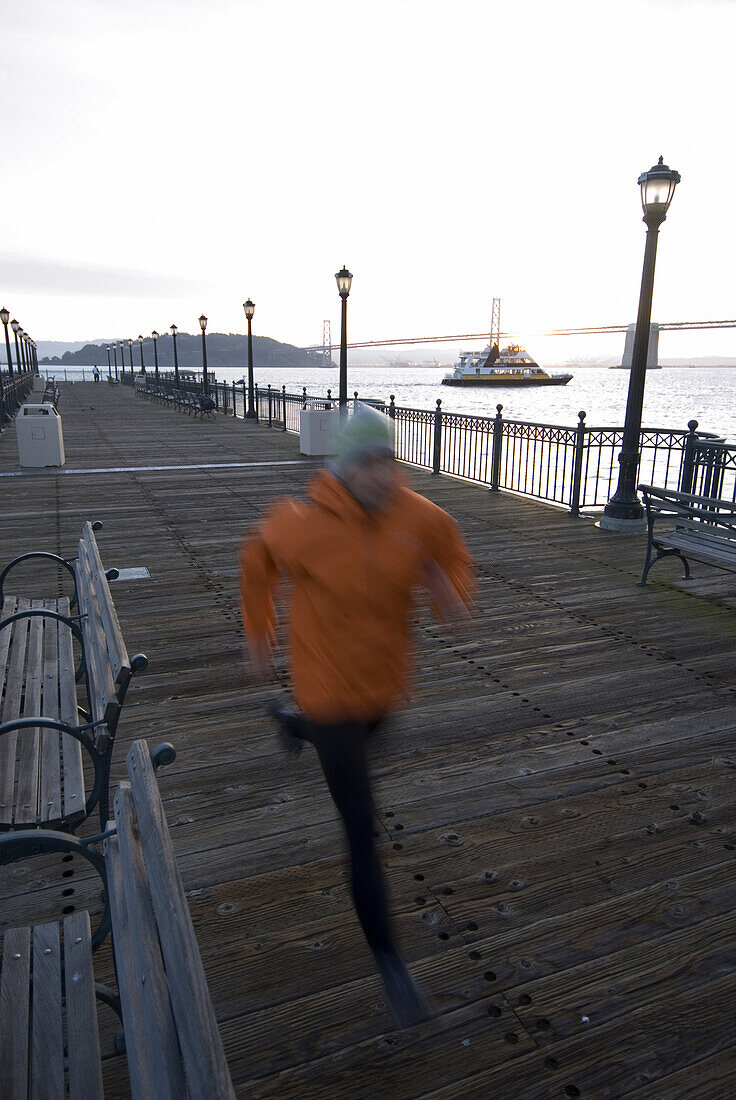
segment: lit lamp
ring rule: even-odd
[[[339,370],[339,394],[338,403],[341,408],[346,408],[347,404],[347,300],[350,292],[353,275],[344,266],[335,276],[341,301],[341,336]]]
[[[139,343],[140,353],[141,368],[140,373],[145,375],[146,371],[144,362],[143,351],[143,338],[140,333],[138,339]]]
[[[678,172],[669,168],[660,156],[658,163],[639,177],[642,204],[647,231],[639,305],[636,325],[622,446],[619,456],[619,478],[616,491],[606,505],[600,524],[601,528],[615,531],[634,532],[646,530],[644,510],[636,494],[636,484],[640,455],[640,438],[656,257],[659,227],[665,219],[677,185],[681,178]]]
[[[158,361],[157,350],[157,340],[159,336],[158,332],[155,330],[153,330],[152,335],[153,344],[154,348],[155,372],[155,377],[158,382],[159,375]]]
[[[13,367],[11,355],[8,328],[8,323],[10,319],[10,312],[4,306],[0,311],[0,319],[3,324],[5,332],[6,351],[7,357],[8,373],[11,378],[13,375]]]
[[[249,298],[243,305],[244,312],[247,320],[248,331],[247,338],[248,370],[248,395],[247,410],[245,416],[250,419],[257,419],[257,411],[255,407],[254,392],[253,362],[252,347],[252,333],[251,324],[255,309],[255,305]]]
[[[172,323],[170,330],[172,334],[173,348],[174,372],[175,385],[178,389],[179,383],[179,372],[176,340],[177,330],[177,326]]]
[[[208,391],[207,355],[206,350],[206,335],[207,317],[203,314],[199,317],[199,321],[202,337],[202,351],[203,373],[203,389],[206,394]]]

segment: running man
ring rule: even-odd
[[[297,756],[306,740],[314,744],[331,794],[344,823],[350,852],[352,893],[356,911],[383,983],[386,1000],[397,1027],[407,1026],[428,1016],[428,1006],[398,952],[389,917],[386,884],[373,839],[373,799],[366,757],[366,743],[378,725],[406,699],[411,668],[411,615],[417,588],[426,588],[435,618],[452,622],[468,617],[474,585],[472,559],[453,519],[442,509],[404,486],[393,453],[393,422],[383,414],[360,404],[339,432],[336,458],[309,483],[307,503],[288,498],[276,503],[255,531],[243,540],[240,559],[241,607],[251,660],[262,680],[269,675],[276,622],[273,593],[280,576],[289,580],[288,660],[295,710],[278,701],[272,706],[285,747]]]

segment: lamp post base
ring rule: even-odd
[[[621,533],[633,534],[646,533],[648,529],[647,521],[644,517],[636,518],[625,518],[607,515],[604,513],[598,524],[601,529]]]
[[[254,408],[253,410],[246,411],[244,419],[249,420],[258,420],[258,415]]]

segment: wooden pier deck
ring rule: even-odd
[[[234,1083],[240,1097],[316,1100],[545,1100],[558,1097],[729,1098],[736,1094],[736,942],[736,576],[702,565],[685,585],[674,562],[658,565],[647,588],[639,587],[644,537],[614,535],[540,504],[415,472],[414,485],[457,517],[479,565],[479,614],[460,636],[450,638],[419,613],[417,697],[376,742],[374,756],[381,847],[404,953],[437,1010],[433,1021],[406,1031],[393,1031],[349,898],[339,825],[311,750],[294,763],[280,753],[264,708],[274,689],[255,686],[242,662],[235,560],[241,533],[277,494],[301,491],[317,463],[300,459],[295,437],[238,420],[197,421],[105,384],[62,385],[61,407],[67,462],[63,470],[19,471],[13,427],[0,438],[1,560],[38,547],[71,555],[85,518],[104,522],[98,540],[106,566],[149,568],[150,579],[117,581],[113,590],[129,652],[147,652],[150,669],[135,679],[121,723],[113,779],[123,777],[126,746],[136,737],[175,743],[179,757],[159,780]],[[0,928],[75,905],[101,906],[82,870],[60,879],[58,859],[0,871]],[[124,1060],[113,1051],[114,1022],[104,1019],[106,1096],[128,1096]]]

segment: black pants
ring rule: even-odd
[[[351,882],[355,908],[369,946],[374,951],[392,952],[394,948],[388,912],[386,884],[374,842],[374,806],[367,764],[366,747],[368,739],[379,723],[348,723],[327,726],[314,724],[305,720],[299,731],[300,735],[314,744],[332,797],[344,823],[350,851],[352,877]]]

